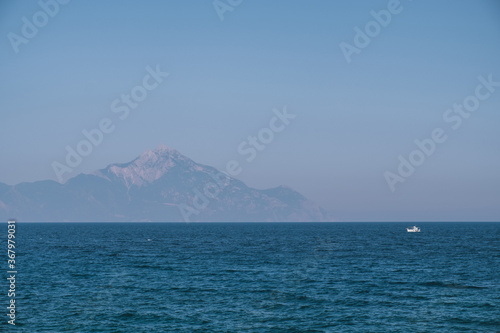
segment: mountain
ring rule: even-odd
[[[136,221],[177,221],[181,222],[218,221],[232,221],[236,222],[251,221],[325,221],[329,220],[326,212],[297,192],[285,186],[263,190],[254,189],[212,167],[197,163],[171,148],[162,145],[153,150],[147,150],[131,162],[122,164],[114,164],[90,174],[81,174],[62,184],[50,180],[19,184],[11,186],[0,183],[0,221],[14,218],[20,221],[49,222],[77,221],[88,222]]]

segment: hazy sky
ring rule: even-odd
[[[484,87],[484,80],[500,82],[500,3],[494,0],[402,1],[295,1],[221,0],[218,13],[211,1],[73,1],[55,6],[53,0],[32,1],[3,1],[0,5],[0,181],[9,184],[55,178],[52,161],[64,163],[67,145],[74,148],[85,138],[81,130],[93,130],[105,117],[113,120],[114,132],[104,135],[103,141],[67,177],[101,168],[111,163],[130,161],[146,149],[165,143],[196,161],[224,170],[228,160],[239,160],[244,170],[238,177],[252,187],[265,188],[286,184],[330,210],[340,220],[500,220],[500,84]],[[257,135],[283,107],[296,116],[250,163],[236,149],[249,135]],[[384,176],[387,170],[398,176],[399,155],[407,159],[417,146],[413,141],[428,139],[435,128],[441,128],[445,138],[405,180],[389,186]],[[159,85],[151,78],[145,82],[152,90],[136,89],[136,93],[147,91],[147,96],[123,119],[125,103],[120,98],[142,84],[148,68],[170,73]],[[474,111],[448,111],[465,100]],[[340,46],[349,44],[350,56],[346,58]],[[377,24],[371,10],[379,14]],[[40,13],[43,6],[51,15]]]

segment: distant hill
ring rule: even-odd
[[[250,188],[242,182],[226,175],[212,167],[199,164],[171,148],[162,145],[154,150],[147,150],[131,162],[123,164],[114,164],[90,174],[81,174],[69,180],[64,184],[49,180],[10,186],[0,183],[0,219],[5,221],[10,218],[15,218],[19,221],[48,222],[72,221],[77,222],[149,221],[171,221],[186,222],[215,221],[252,222],[267,221],[271,222],[288,221],[326,221],[330,219],[324,210],[297,192],[285,186],[264,190]]]

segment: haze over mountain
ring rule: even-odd
[[[197,163],[171,148],[161,145],[154,150],[148,150],[129,163],[115,164],[89,174],[80,174],[63,184],[50,180],[19,184],[12,186],[0,183],[0,217],[3,221],[13,217],[19,221],[48,222],[76,221],[89,222],[134,221],[232,221],[236,222],[251,221],[326,221],[330,219],[324,210],[297,192],[284,186],[263,190],[251,188],[242,182],[223,173],[212,167]]]

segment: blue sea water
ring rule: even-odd
[[[407,233],[405,228],[413,225],[406,223],[210,223],[205,224],[145,223],[64,223],[23,223],[17,222],[16,328],[9,327],[5,314],[0,329],[24,332],[381,332],[500,332],[500,223],[419,223],[422,233]],[[8,286],[5,282],[2,302],[6,307]],[[5,226],[2,239],[7,243]]]

